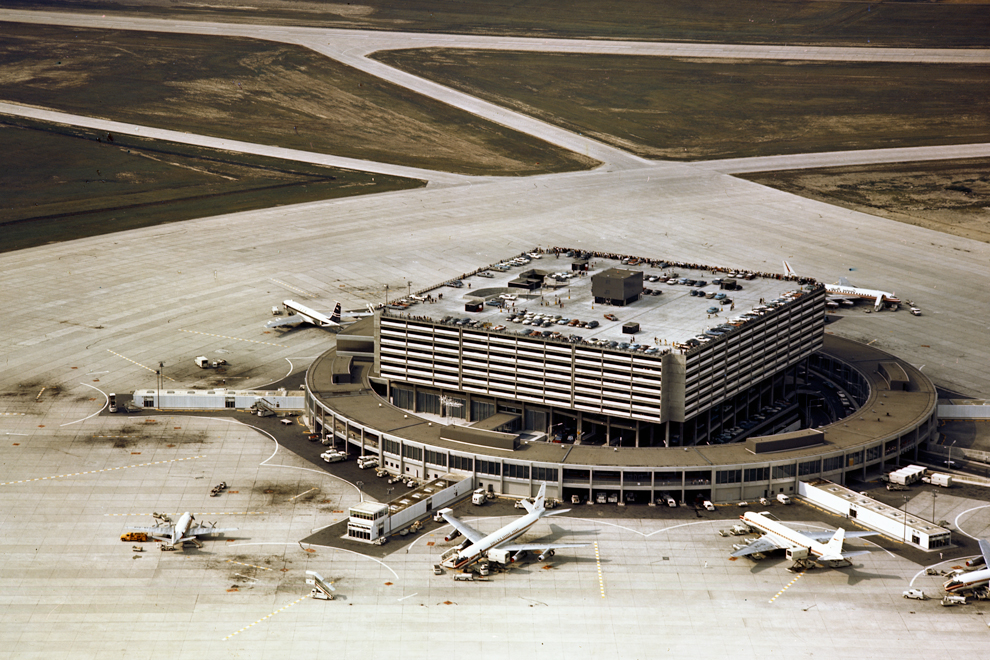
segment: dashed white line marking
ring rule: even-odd
[[[266,345],[281,347],[288,347],[285,345],[276,343],[253,340],[215,334],[183,329],[179,329],[180,332],[183,332],[219,338]]]
[[[126,360],[142,368],[154,373],[157,373],[157,370],[155,369],[139,363],[110,349],[106,350],[116,356]],[[175,382],[175,379],[165,375],[165,379]]]
[[[136,464],[111,468],[73,473],[68,473],[60,475],[0,483],[0,486],[15,484],[26,483],[43,480],[63,478],[73,476],[78,476],[88,474],[94,474],[116,470],[147,466],[190,460],[205,457],[205,455],[196,456],[149,463]]]

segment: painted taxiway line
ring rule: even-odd
[[[205,455],[189,457],[160,461],[109,468],[73,473],[68,473],[60,475],[0,483],[0,486],[33,482],[45,480],[51,480],[68,477],[99,473],[132,468],[156,465],[196,459],[205,457]]]
[[[234,560],[227,560],[226,559],[227,563],[231,563],[254,568],[262,570],[271,571],[273,568],[254,565],[236,561]]]
[[[290,498],[289,501],[293,501],[298,498],[311,492],[318,490],[317,486],[312,488],[304,492],[297,494],[297,495]]]
[[[312,298],[315,298],[316,296],[310,293],[299,288],[277,279],[269,278],[271,282],[278,284],[291,290],[302,295]]]
[[[106,350],[116,356],[126,360],[131,363],[149,371],[157,374],[157,370],[147,366],[139,363],[110,349]],[[165,375],[165,379],[175,382],[175,379]]]
[[[803,570],[802,572],[798,573],[794,579],[793,579],[771,598],[767,603],[771,604],[788,589],[798,581],[804,574]]]
[[[304,600],[311,598],[310,594],[302,597],[291,603],[290,603],[252,623],[226,637],[224,637],[222,641],[226,641],[256,625],[263,622],[272,617],[295,605]]]
[[[286,345],[255,340],[246,339],[235,337],[202,332],[184,329],[179,329],[180,332],[184,332],[206,336],[233,340],[279,347],[289,347]]]
[[[598,574],[598,578],[600,587],[601,596],[604,600],[605,596],[605,593],[603,577],[598,543],[596,541],[594,544],[594,549],[595,555]]]

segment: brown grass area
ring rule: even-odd
[[[0,33],[0,99],[73,113],[245,141],[389,163],[469,174],[496,175],[534,174],[585,169],[597,162],[347,67],[301,47],[252,40],[16,25],[16,29]]]
[[[759,173],[742,175],[745,179],[816,200],[962,237],[990,243],[990,162],[981,158],[952,161],[932,161],[917,163],[885,164]]]
[[[990,95],[986,94],[989,73],[986,66],[832,62],[719,60],[468,50],[418,49],[380,52],[374,56],[385,63],[603,141],[645,157],[675,160],[694,160],[878,148],[990,142]]]
[[[205,3],[180,0],[0,0],[1,5],[20,8],[83,11],[174,19],[189,19],[260,24],[504,35],[737,43],[960,48],[986,47],[990,33],[990,13],[982,6],[987,0],[894,1],[860,0],[627,0],[605,3],[601,0],[364,0],[352,3],[281,0],[211,0]]]

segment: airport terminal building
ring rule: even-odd
[[[531,495],[544,480],[559,497],[649,503],[668,494],[681,501],[729,501],[797,491],[797,481],[824,477],[840,483],[849,471],[883,470],[935,432],[935,389],[921,373],[885,353],[826,335],[826,292],[816,281],[644,258],[555,249],[530,253],[393,302],[339,334],[336,348],[319,357],[306,376],[306,405],[314,425],[358,454],[375,454],[389,471],[428,480],[448,472],[472,475],[478,483],[507,494]],[[827,419],[810,387],[817,382],[833,387],[837,410]],[[859,422],[874,417],[869,431]]]

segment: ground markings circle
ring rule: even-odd
[[[246,339],[235,337],[183,329],[179,329],[180,332],[190,333],[213,337],[233,340],[252,343],[281,347],[289,347],[286,345],[268,342]]]
[[[89,474],[93,474],[131,468],[156,465],[196,459],[205,457],[205,455],[189,457],[124,466],[73,473],[68,473],[60,475],[15,481],[7,482],[0,482],[0,486],[33,482],[44,480],[56,479],[74,476],[79,476]]]
[[[793,579],[767,602],[771,604],[789,588],[797,582],[804,574],[804,571],[798,573],[794,579]]]
[[[311,598],[311,594],[307,594],[293,602],[288,604],[277,610],[248,625],[222,639],[222,641],[225,641],[272,617],[295,605],[304,600]]]

